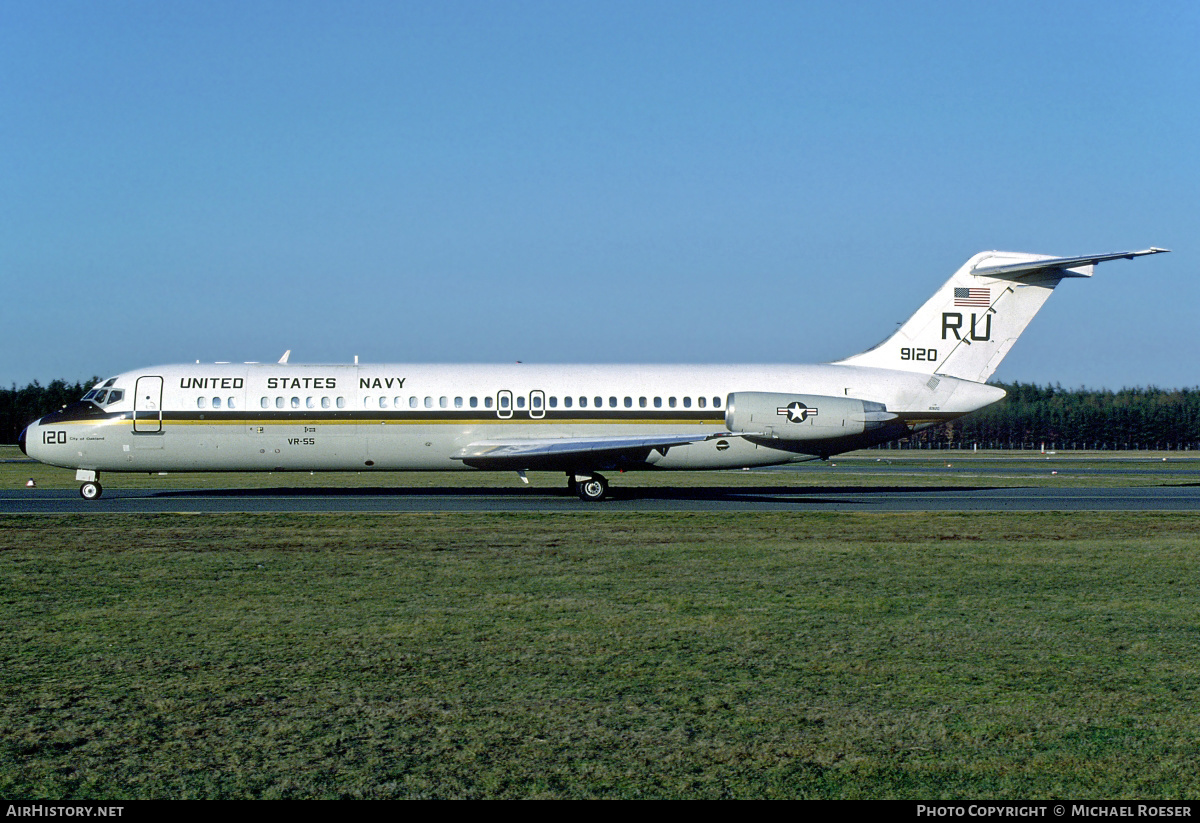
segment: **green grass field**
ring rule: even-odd
[[[542,797],[1035,798],[1200,798],[1199,517],[1163,514],[629,514],[586,507],[572,514],[0,516],[0,796],[5,798]]]

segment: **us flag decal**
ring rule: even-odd
[[[990,288],[984,287],[979,288],[954,288],[954,306],[961,306],[988,307],[990,304]]]

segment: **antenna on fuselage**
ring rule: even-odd
[[[290,349],[286,350],[278,362],[280,364],[287,364],[291,351]]]

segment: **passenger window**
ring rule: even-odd
[[[510,404],[510,398],[506,395],[502,395],[499,401],[499,405],[501,409],[508,409]]]
[[[538,409],[542,408],[542,398],[540,395],[536,395],[531,398],[530,402],[532,408]]]
[[[448,398],[445,396],[441,396],[439,399],[439,408],[448,408]]]
[[[306,407],[310,409],[316,408],[316,401],[314,397],[310,396],[306,398]]]
[[[646,408],[648,404],[647,397],[640,397],[638,402],[640,408]]]
[[[581,396],[579,399],[579,404],[580,408],[586,408],[588,404],[587,403],[587,398]]]
[[[662,408],[662,397],[655,397],[653,401],[654,408]]]
[[[264,409],[268,409],[270,404],[269,403],[269,398],[263,396],[260,401],[260,407]]]
[[[549,408],[557,408],[558,400],[556,396],[551,396],[548,400]]]
[[[617,407],[618,403],[617,402],[617,398],[614,396],[610,396],[609,401],[609,406],[613,408]]]
[[[459,409],[463,408],[464,404],[463,398],[460,396],[456,396],[454,399],[454,406]]]
[[[597,408],[601,408],[603,405],[603,401],[601,397],[598,396],[594,398],[594,406]]]
[[[572,408],[572,397],[566,395],[563,400],[564,407],[568,408]]]
[[[300,398],[297,396],[293,396],[291,399],[291,407],[295,409],[300,408]]]
[[[330,398],[327,396],[323,396],[321,399],[321,408],[326,409],[330,408],[331,404]]]
[[[381,396],[379,399],[379,408],[384,409],[388,408],[388,401],[386,397]]]
[[[516,404],[517,408],[525,408],[525,397],[522,395],[516,398]]]
[[[419,402],[417,396],[410,396],[409,401],[409,407],[414,409],[418,407]]]
[[[221,408],[221,397],[213,397],[212,400],[212,408]]]
[[[721,404],[720,396],[714,396],[713,399],[713,404],[712,402],[714,408],[719,408]]]
[[[285,399],[281,396],[276,396],[276,408],[281,409],[285,408]]]
[[[702,396],[698,398],[698,405],[701,409],[706,407],[706,398]]]
[[[626,396],[624,399],[624,404],[625,408],[632,408],[633,402],[631,397]]]
[[[684,408],[691,408],[691,397],[683,397],[683,404]]]
[[[471,408],[478,408],[478,399],[475,395],[469,398],[469,404]]]
[[[344,408],[346,403],[345,398],[339,396],[336,401],[337,408]]]
[[[484,398],[484,404],[485,408],[491,409],[493,406],[493,399],[490,395]]]
[[[674,397],[668,397],[668,404],[670,408],[675,408],[677,404],[677,399]]]
[[[207,399],[204,397],[197,397],[197,407],[202,409],[207,407]]]

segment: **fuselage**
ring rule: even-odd
[[[708,469],[771,465],[829,455],[904,436],[915,427],[948,420],[1000,399],[1003,390],[965,380],[859,366],[693,365],[317,365],[252,363],[167,365],[123,373],[98,384],[81,401],[33,422],[23,434],[23,449],[40,462],[94,472],[353,470],[397,471],[470,469],[460,450],[479,442],[698,433],[730,435],[653,451],[621,468]],[[865,431],[785,443],[726,430],[730,395],[748,392],[798,393],[831,399],[856,398],[886,408],[888,420]]]

